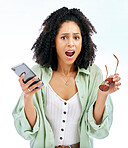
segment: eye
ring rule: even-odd
[[[81,38],[78,36],[73,37],[77,40]]]
[[[66,36],[62,36],[62,37],[60,38],[64,40],[68,38]]]

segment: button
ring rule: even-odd
[[[62,112],[65,114],[66,114],[66,111]]]
[[[60,137],[60,141],[61,140],[64,138]]]
[[[65,120],[62,120],[63,123],[65,123]]]
[[[62,131],[64,131],[63,127],[61,130]]]
[[[66,101],[65,103],[64,101],[64,105],[67,105]]]

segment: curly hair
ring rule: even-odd
[[[82,48],[80,53],[74,63],[74,65],[77,69],[77,67],[88,69],[86,68],[93,63],[95,58],[96,45],[93,42],[91,38],[92,34],[95,33],[96,33],[96,31],[94,27],[91,23],[80,10],[75,8],[69,9],[67,7],[63,7],[59,9],[50,14],[44,21],[42,25],[43,29],[36,41],[31,49],[32,50],[34,50],[34,55],[33,57],[37,63],[44,67],[50,67],[54,70],[57,70],[58,64],[57,55],[55,45],[55,39],[60,27],[64,22],[68,21],[72,21],[76,23],[79,27],[81,32],[82,38]]]

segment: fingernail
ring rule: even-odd
[[[25,72],[21,74],[24,76],[25,74]]]
[[[115,75],[112,77],[115,78],[117,76]]]
[[[119,82],[115,82],[115,85],[119,84],[117,83]]]

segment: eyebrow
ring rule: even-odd
[[[63,34],[59,34],[62,35],[69,35],[69,33],[61,33]],[[79,34],[80,36],[80,33],[73,33],[74,35]]]

